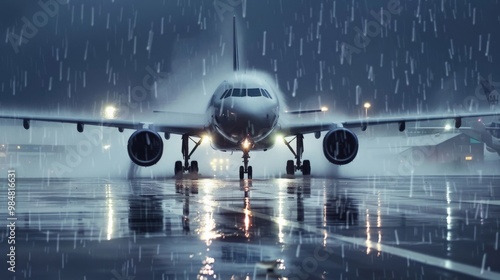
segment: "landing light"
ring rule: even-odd
[[[328,111],[328,107],[324,106],[322,108],[321,106],[321,111],[324,112]]]
[[[209,135],[206,135],[202,136],[202,143],[211,142],[211,137]]]
[[[248,139],[246,139],[242,142],[242,146],[244,150],[248,150],[249,149],[251,144],[249,140],[248,142]]]
[[[103,148],[104,150],[108,150],[109,149],[111,145],[107,144],[109,145],[104,145]]]
[[[470,154],[469,156],[465,156],[465,160],[467,161],[471,161],[473,158]]]
[[[275,137],[275,143],[283,142],[284,138],[283,135],[279,134],[278,133]]]
[[[452,129],[452,126],[450,124],[446,124],[444,128],[446,132],[447,131],[448,131]]]

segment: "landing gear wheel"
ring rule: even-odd
[[[196,141],[192,139],[191,138],[188,134],[183,134],[182,137],[182,144],[181,148],[183,157],[183,162],[179,161],[178,160],[175,164],[175,168],[174,170],[176,174],[181,174],[187,171],[192,174],[198,174],[199,169],[198,168],[198,162],[196,161],[191,161],[190,165],[189,162],[191,156],[200,145],[202,141],[202,139]],[[190,140],[194,142],[195,145],[191,150],[190,152],[189,148],[189,142]]]
[[[252,167],[253,166],[249,166],[248,169],[248,173],[247,171],[248,174],[247,175],[248,179],[252,179],[253,172]]]
[[[198,173],[199,169],[198,168],[198,162],[196,161],[192,161],[191,164],[190,169],[190,173]]]
[[[175,163],[174,170],[174,174],[176,175],[180,173],[182,173],[183,170],[182,163],[181,161],[176,161]]]
[[[244,178],[244,167],[242,166],[240,166],[239,171],[239,176],[240,180],[243,180]]]
[[[308,160],[304,160],[303,163],[302,167],[302,171],[303,175],[310,175],[311,169],[310,161]]]
[[[292,160],[288,160],[286,166],[286,171],[287,175],[292,175],[294,174],[294,170],[295,166],[294,165],[294,161]]]

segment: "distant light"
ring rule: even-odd
[[[106,106],[103,112],[103,117],[106,119],[114,119],[116,118],[117,108],[111,105],[107,105],[109,106]]]
[[[324,112],[328,111],[328,107],[324,106],[322,108],[321,106],[321,111]]]
[[[450,124],[446,124],[444,128],[447,132],[448,131],[452,129],[452,126]]]
[[[18,144],[17,149],[21,149],[21,145],[20,147]]]
[[[112,146],[108,144],[109,145],[104,145],[103,148],[105,150],[107,150]]]
[[[372,105],[368,102],[365,102],[363,106],[365,110],[365,118],[368,118],[368,110],[371,106]]]
[[[465,160],[467,161],[471,161],[473,158],[470,154],[469,156],[465,156]]]

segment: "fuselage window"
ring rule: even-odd
[[[247,93],[249,97],[255,97],[262,96],[258,88],[250,88],[252,89],[247,89]]]
[[[230,96],[237,97],[242,97],[246,96],[246,89],[238,88],[234,88],[232,92],[232,95]]]

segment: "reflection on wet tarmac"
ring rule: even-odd
[[[129,202],[129,211],[128,220],[129,228],[132,232],[139,233],[148,233],[161,232],[165,230],[164,225],[164,217],[161,197],[153,194],[147,195],[137,195],[141,187],[141,183],[136,181],[131,181],[130,185],[133,191],[129,196],[128,200]]]
[[[145,279],[270,279],[411,278],[424,274],[425,278],[460,278],[473,275],[494,279],[500,275],[498,241],[500,205],[494,191],[500,180],[494,177],[468,180],[466,185],[463,179],[434,177],[408,182],[400,178],[371,180],[363,179],[330,180],[306,178],[255,180],[135,180],[25,181],[18,197],[19,202],[17,235],[24,237],[17,243],[19,280],[29,273],[32,279],[119,279],[116,275]],[[1,279],[14,279],[12,275],[1,271]],[[2,245],[7,233],[2,229]]]

